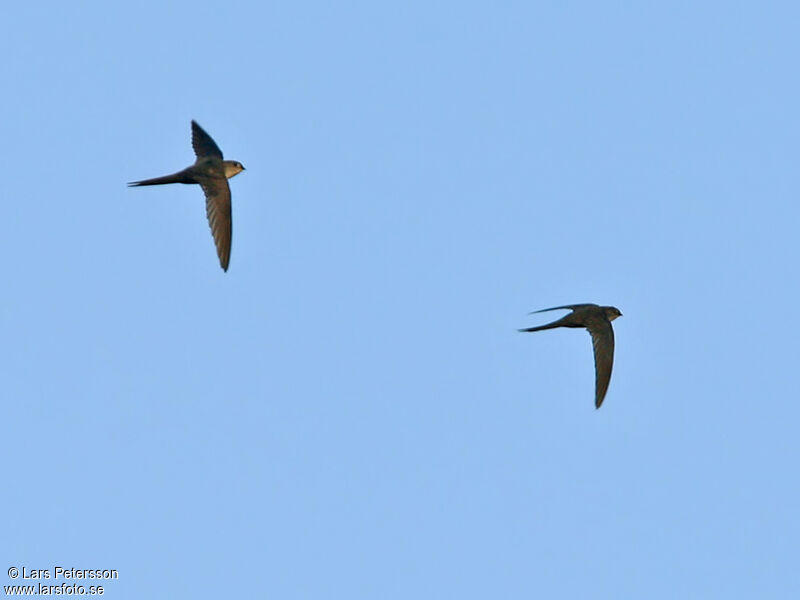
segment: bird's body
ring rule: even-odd
[[[567,309],[572,311],[560,319],[548,324],[519,330],[523,332],[532,332],[561,327],[578,328],[586,328],[592,337],[594,353],[596,374],[596,385],[595,402],[596,408],[600,407],[606,394],[610,381],[613,364],[614,348],[614,333],[610,322],[623,314],[617,308],[609,306],[601,306],[594,304],[577,304],[555,307],[534,312],[538,313],[554,310]]]
[[[129,183],[128,186],[145,186],[178,183],[200,185],[205,193],[208,220],[214,239],[221,266],[226,272],[229,264],[232,234],[231,195],[227,180],[245,169],[238,161],[224,160],[222,152],[211,137],[194,121],[192,121],[192,143],[197,159],[194,164],[176,173],[163,176]]]

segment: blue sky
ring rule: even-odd
[[[120,579],[106,584],[106,598],[129,598],[789,598],[800,592],[797,353],[800,326],[790,305],[798,296],[799,7],[794,3],[499,3],[444,2],[246,3],[14,3],[0,24],[6,91],[0,96],[5,219],[0,365],[4,399],[1,567],[119,569]],[[230,272],[218,267],[200,190],[191,185],[128,189],[125,182],[170,173],[192,163],[189,121],[195,118],[246,171],[232,180],[234,230]],[[515,329],[548,321],[552,314],[527,316],[531,310],[581,301],[619,306],[615,372],[602,410],[594,410],[591,343],[580,329],[519,335]]]

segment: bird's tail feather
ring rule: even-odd
[[[157,185],[175,183],[194,183],[190,181],[183,172],[178,172],[170,175],[132,182],[127,183],[129,187],[144,186]]]
[[[520,332],[532,332],[549,329],[556,328],[561,325],[554,324],[550,324],[539,326],[521,329],[517,330]]]

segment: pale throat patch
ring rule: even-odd
[[[225,177],[230,178],[236,175],[242,171],[241,167],[230,163],[225,163],[224,166]]]

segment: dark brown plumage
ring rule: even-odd
[[[231,193],[227,180],[245,169],[238,161],[223,160],[223,154],[212,138],[194,121],[192,121],[192,145],[197,158],[193,165],[181,171],[170,175],[128,183],[129,186],[147,186],[174,183],[199,184],[203,190],[206,198],[206,209],[208,221],[215,243],[221,267],[226,271],[229,265],[232,235]]]
[[[601,306],[594,304],[574,304],[533,311],[537,313],[562,309],[567,309],[573,311],[560,319],[549,324],[518,330],[522,332],[532,332],[560,327],[579,328],[587,328],[592,338],[594,352],[596,375],[595,405],[598,409],[604,400],[610,381],[613,364],[614,352],[614,333],[610,322],[623,314],[617,308],[609,306]]]

